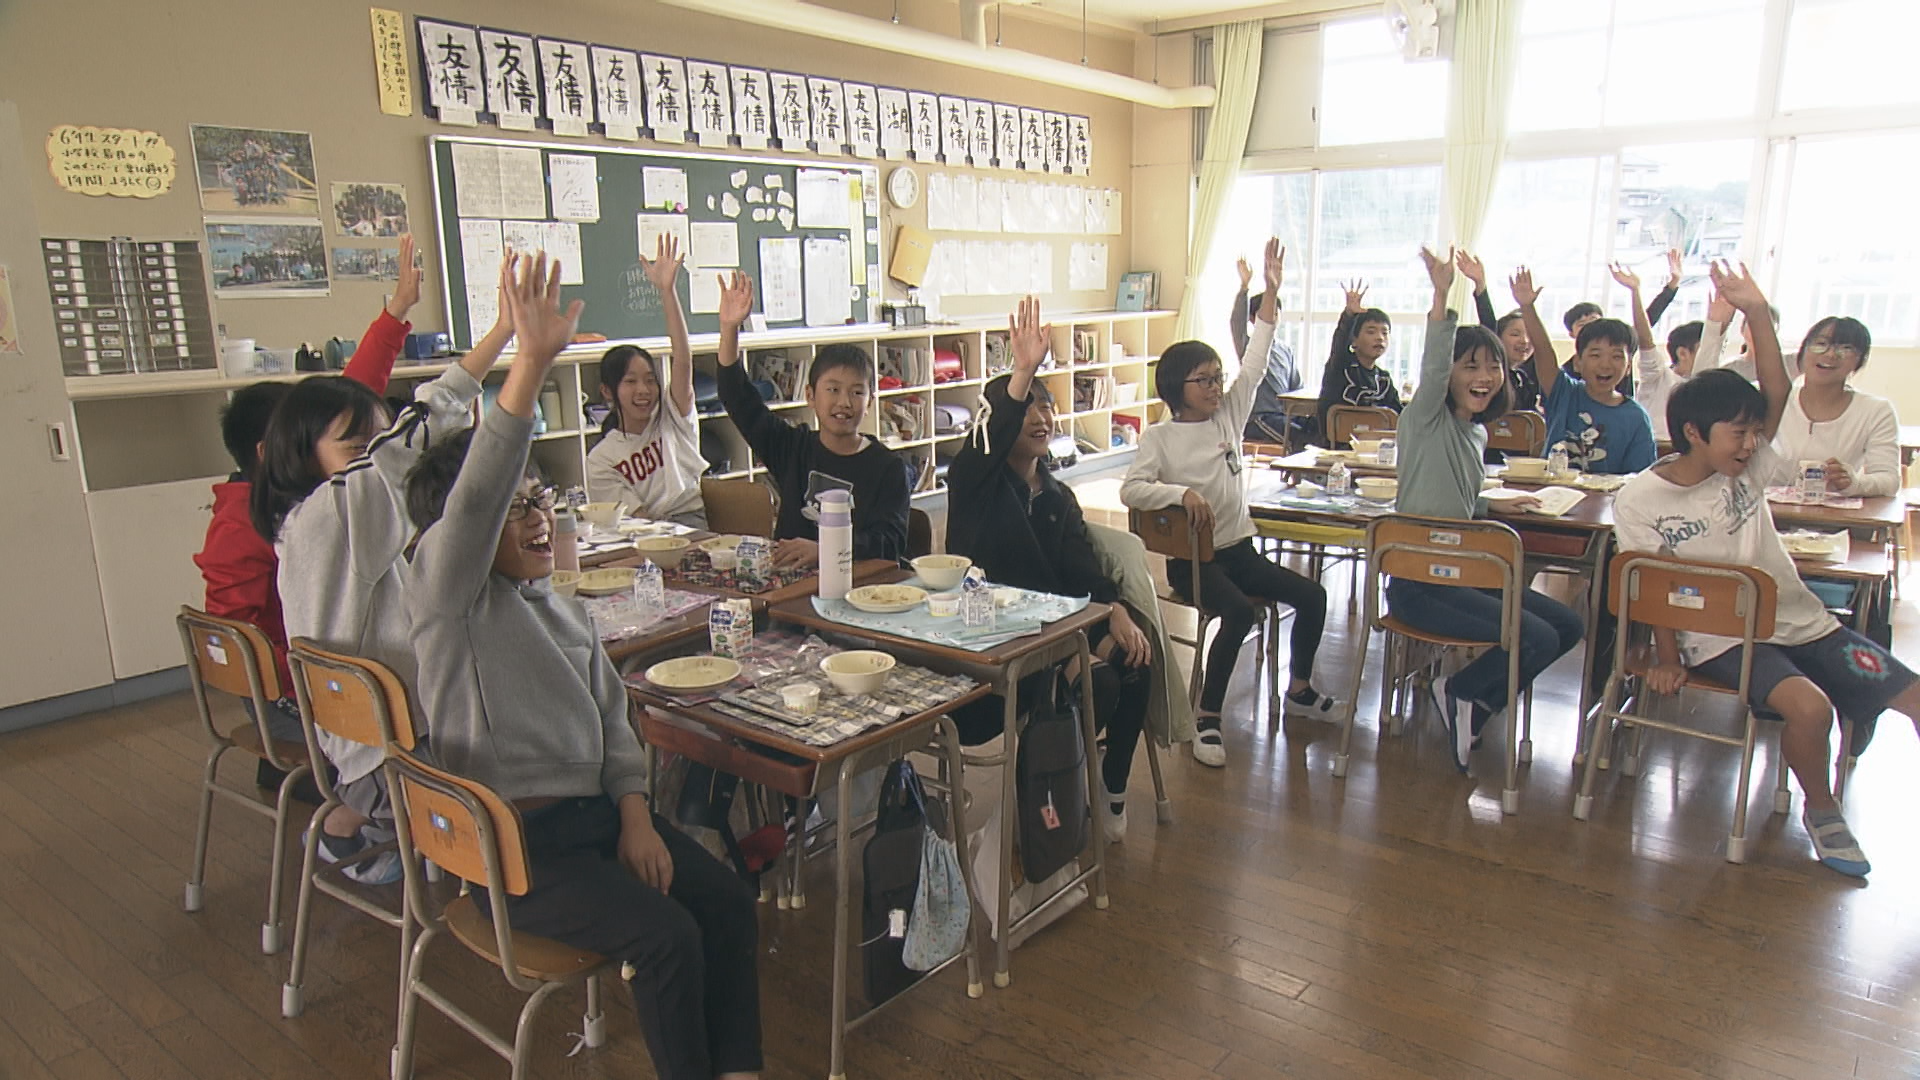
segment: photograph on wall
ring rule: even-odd
[[[244,298],[263,296],[326,296],[330,288],[326,251],[320,221],[280,223],[210,219],[205,222],[212,276],[217,297]]]
[[[336,282],[393,282],[398,280],[398,249],[389,247],[365,248],[336,246],[331,249],[332,276]]]
[[[334,225],[337,235],[361,238],[394,238],[409,232],[408,206],[404,185],[388,183],[336,181],[331,183]]]
[[[190,127],[203,210],[215,213],[233,211],[286,214],[317,218],[321,212],[311,139],[306,133],[196,125]]]

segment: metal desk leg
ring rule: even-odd
[[[1087,775],[1090,831],[1093,842],[1093,904],[1096,910],[1106,910],[1110,904],[1104,877],[1105,831],[1100,816],[1103,812],[1104,789],[1097,755],[1093,752],[1096,736],[1096,722],[1090,649],[1085,631],[1076,634],[1082,698],[1082,733]]]
[[[1011,934],[1010,904],[1012,887],[1014,819],[1017,815],[1018,722],[1018,678],[1008,676],[999,688],[1004,704],[1003,725],[1004,757],[1000,803],[1000,826],[998,844],[999,879],[995,898],[997,918],[989,929],[996,934],[993,982],[998,989],[1010,985],[1009,941]]]
[[[1595,704],[1592,697],[1588,672],[1594,660],[1595,643],[1601,616],[1602,597],[1607,569],[1607,554],[1610,544],[1609,536],[1602,534],[1594,537],[1590,544],[1591,551],[1583,658],[1580,673],[1580,725],[1576,735],[1575,765],[1581,763],[1587,750],[1586,741],[1582,736],[1588,729],[1587,721],[1592,714]],[[1603,735],[1610,734],[1611,728],[1609,724]],[[1515,718],[1510,716],[1509,723],[1513,723]]]
[[[836,893],[832,987],[830,1053],[830,1080],[845,1080],[844,1049],[847,1021],[849,921],[851,916],[849,851],[851,846],[851,762],[843,762],[837,780],[839,811],[836,815],[836,838],[835,859]]]

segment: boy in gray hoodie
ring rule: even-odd
[[[421,531],[405,592],[419,672],[418,688],[435,756],[441,766],[489,786],[521,810],[533,887],[505,903],[515,929],[631,963],[630,985],[657,1074],[665,1080],[755,1077],[761,1066],[755,897],[743,881],[648,807],[645,759],[630,720],[624,687],[580,603],[551,591],[553,492],[526,474],[534,404],[555,359],[574,333],[582,304],[559,310],[559,266],[541,255],[519,268],[507,294],[520,346],[497,402],[472,432],[428,449],[408,481],[408,510]]]

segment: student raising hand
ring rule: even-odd
[[[564,309],[560,308],[562,267],[558,259],[551,259],[543,251],[531,258],[521,257],[517,269],[510,267],[507,300],[521,355],[531,354],[549,363],[571,342],[585,303],[577,298]]]
[[[1276,323],[1278,307],[1277,294],[1283,282],[1285,250],[1276,238],[1270,238],[1266,244],[1263,257],[1265,288],[1258,316],[1261,321],[1271,324]]]
[[[1530,268],[1521,265],[1515,271],[1510,280],[1510,285],[1516,304],[1523,308],[1532,306],[1541,294],[1542,290],[1534,286]]]
[[[683,263],[683,254],[679,249],[678,238],[670,233],[661,233],[657,239],[656,255],[650,260],[643,253],[639,256],[644,272],[651,283],[663,295],[673,290]]]
[[[1016,310],[1009,317],[1009,342],[1013,367],[1007,390],[1009,399],[1015,403],[1028,401],[1032,378],[1049,353],[1053,329],[1051,324],[1043,326],[1040,321],[1040,302],[1036,297],[1028,296],[1021,300]]]
[[[1454,264],[1460,275],[1466,277],[1473,285],[1475,293],[1484,293],[1487,289],[1484,265],[1482,261],[1461,248],[1454,253]]]
[[[1253,275],[1253,270],[1247,259],[1242,255],[1236,259],[1236,270],[1240,283],[1240,290],[1244,292],[1249,289]]]
[[[747,320],[751,312],[754,286],[752,278],[740,271],[736,270],[729,276],[719,276],[720,294],[718,317],[722,327],[736,329]]]
[[[1364,280],[1355,279],[1342,285],[1345,296],[1344,311],[1350,314],[1358,314],[1366,309],[1365,296],[1368,290],[1368,285]]]
[[[1446,297],[1453,284],[1455,273],[1455,263],[1462,255],[1450,247],[1446,256],[1442,257],[1423,245],[1419,253],[1433,288],[1433,303],[1429,313],[1429,321],[1438,321],[1446,318]]]
[[[1614,281],[1631,291],[1637,294],[1641,285],[1641,281],[1638,275],[1623,263],[1615,262],[1609,266],[1610,273]]]
[[[398,276],[394,291],[387,301],[386,310],[394,319],[404,322],[411,308],[420,300],[422,273],[415,260],[415,242],[410,232],[401,237],[398,258]]]

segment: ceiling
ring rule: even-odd
[[[1140,32],[1193,28],[1222,22],[1254,18],[1267,19],[1317,15],[1333,11],[1380,7],[1378,0],[1248,0],[1085,0],[1085,14],[1090,21]],[[1039,0],[1027,6],[1061,19],[1077,22],[1083,13],[1082,0]]]

